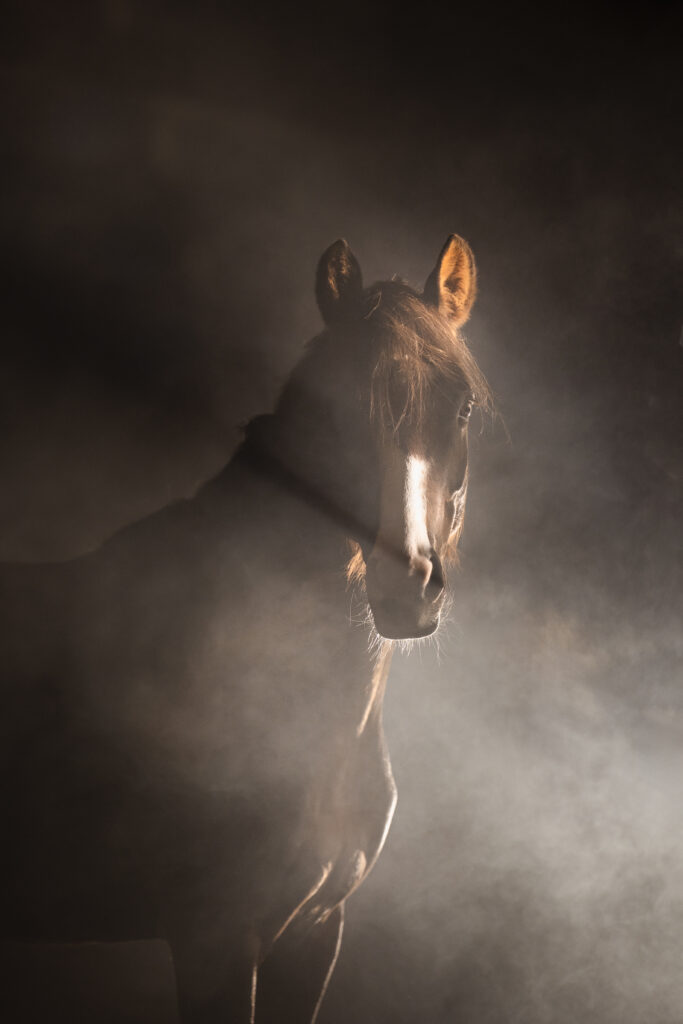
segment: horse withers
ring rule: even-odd
[[[367,875],[382,848],[395,805],[395,790],[380,717],[394,641],[425,637],[436,631],[446,603],[446,573],[462,527],[467,483],[467,428],[472,407],[488,401],[487,385],[459,333],[475,298],[475,263],[467,243],[452,234],[421,294],[395,278],[364,288],[359,265],[345,241],[337,241],[321,256],[315,291],[325,325],[292,373],[272,414],[251,421],[242,444],[226,468],[191,500],[178,502],[118,533],[94,553],[66,563],[35,566],[5,565],[0,573],[3,627],[2,804],[3,932],[10,940],[51,941],[166,939],[172,948],[183,1024],[314,1022],[339,949],[345,901]]]

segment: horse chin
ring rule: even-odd
[[[370,605],[376,631],[383,639],[397,641],[422,639],[434,634],[439,627],[441,615],[441,605],[435,608],[433,604],[415,608],[407,608],[394,599],[387,599]]]

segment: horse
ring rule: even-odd
[[[252,419],[232,460],[191,499],[179,501],[117,533],[94,552],[63,563],[4,564],[0,573],[3,692],[2,737],[2,937],[32,942],[161,939],[171,945],[182,1024],[314,1022],[338,955],[346,901],[371,871],[384,844],[397,796],[382,726],[382,705],[394,646],[434,634],[447,604],[446,565],[453,562],[466,508],[468,423],[473,407],[489,402],[486,382],[460,333],[476,295],[476,264],[466,241],[450,235],[421,293],[396,277],[365,288],[358,262],[344,239],[333,243],[320,258],[314,288],[325,328],[310,343],[282,390],[274,412]]]

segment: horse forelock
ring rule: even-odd
[[[491,393],[487,381],[462,336],[438,310],[426,304],[418,294],[401,281],[391,281],[372,287],[368,292],[366,320],[370,323],[376,352],[371,377],[371,415],[383,432],[394,433],[406,419],[419,427],[429,402],[431,388],[444,382],[470,392],[475,404],[487,412],[492,406]],[[400,409],[392,399],[398,383],[401,394]]]

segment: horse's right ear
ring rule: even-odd
[[[362,276],[360,267],[347,242],[343,239],[338,239],[322,255],[318,265],[316,279],[316,296],[319,308],[325,323],[330,325],[350,318],[359,311],[362,292]]]
[[[429,304],[435,306],[458,328],[468,319],[476,294],[476,285],[477,281],[476,266],[472,252],[467,242],[458,235],[450,234],[440,254],[435,267],[427,280],[424,290],[424,300]]]

